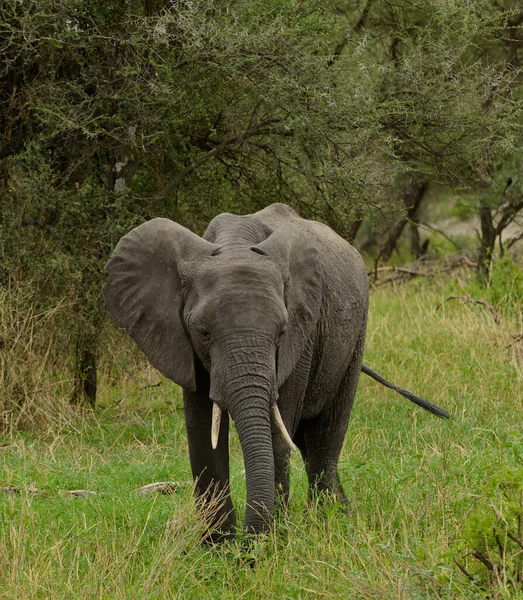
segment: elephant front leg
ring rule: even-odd
[[[184,411],[192,473],[195,482],[196,500],[206,519],[209,531],[209,540],[214,543],[235,537],[236,529],[236,517],[230,494],[229,475],[229,458],[228,437],[229,421],[227,413],[222,414],[218,444],[216,449],[212,448],[211,433],[212,403],[209,399],[208,393],[209,387],[199,379],[198,392],[189,392],[184,390]]]

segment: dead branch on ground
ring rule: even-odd
[[[457,300],[466,304],[474,304],[482,306],[488,309],[497,324],[500,322],[500,317],[499,313],[495,310],[493,306],[483,300],[477,300],[469,296],[465,295],[454,295],[449,297],[444,301]],[[441,303],[435,307],[437,311],[444,305]]]
[[[374,278],[372,284],[378,286],[390,283],[402,283],[408,281],[414,277],[429,277],[442,274],[449,273],[460,268],[472,269],[476,269],[477,264],[465,255],[460,255],[442,260],[427,260],[423,258],[403,267],[385,266],[370,270],[367,275]],[[382,280],[378,280],[378,273],[391,273]]]

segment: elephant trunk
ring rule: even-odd
[[[231,411],[231,415],[235,422],[239,436],[244,458],[247,494],[246,501],[246,511],[244,525],[244,533],[257,533],[268,530],[272,517],[275,493],[274,482],[274,462],[268,400],[262,406],[259,397],[252,396],[243,402],[241,407]]]
[[[222,347],[213,362],[211,376],[211,397],[222,409],[227,410],[235,423],[243,453],[246,476],[247,498],[244,533],[258,533],[269,529],[274,505],[275,488],[274,479],[274,462],[271,427],[271,406],[276,394],[275,371],[275,350],[269,343],[245,349],[230,343],[226,347]]]

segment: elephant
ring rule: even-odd
[[[305,462],[310,494],[326,491],[347,502],[337,469],[361,370],[437,415],[448,418],[447,412],[392,384],[362,363],[368,314],[368,282],[364,262],[357,250],[324,224],[301,218],[292,208],[279,202],[250,215],[220,214],[211,221],[202,238],[167,218],[155,218],[133,229],[119,241],[105,268],[109,276],[103,287],[105,301],[116,324],[126,329],[154,367],[183,388],[184,414],[191,466],[198,506],[208,506],[216,495],[220,500],[208,520],[209,538],[216,542],[236,536],[236,518],[229,487],[229,416],[234,420],[244,458],[247,497],[243,533],[247,536],[269,530],[276,501],[289,502],[289,456],[297,446]]]

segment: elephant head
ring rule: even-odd
[[[319,319],[322,293],[321,265],[313,244],[291,226],[273,232],[267,231],[261,242],[254,244],[221,243],[218,237],[214,243],[199,237],[180,225],[167,219],[157,218],[139,226],[121,239],[106,267],[109,277],[103,289],[106,301],[116,323],[127,330],[154,367],[185,389],[195,392],[200,384],[195,366],[198,360],[210,374],[210,399],[214,402],[212,431],[206,432],[216,449],[221,411],[227,411],[235,422],[244,456],[247,491],[247,507],[244,530],[257,533],[267,528],[274,503],[274,465],[271,428],[271,420],[280,427],[283,436],[292,444],[277,408],[278,390],[289,376],[313,336]]]

